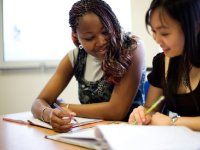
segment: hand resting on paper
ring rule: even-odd
[[[172,122],[170,117],[161,113],[157,112],[156,113],[152,115],[151,121],[150,124],[153,125],[172,125],[172,123],[170,122]]]
[[[71,123],[70,123],[72,118],[76,115],[74,112],[68,111],[61,111],[60,109],[56,108],[54,109],[53,109],[51,114],[50,117],[50,124],[51,124],[54,131],[59,132],[66,132],[70,130],[72,128],[73,124]]]

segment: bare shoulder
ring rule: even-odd
[[[133,51],[134,55],[136,55],[144,58],[145,56],[145,48],[144,43],[142,39],[136,36],[132,36],[132,38],[136,41],[132,44],[131,48]]]
[[[142,39],[136,36],[133,36],[133,37],[136,42],[136,48],[134,43],[132,46],[133,52],[132,63],[133,61],[132,66],[133,70],[140,70],[139,72],[146,69],[146,61],[145,52],[145,48],[144,43]]]
[[[57,68],[57,72],[59,72],[63,74],[63,72],[67,73],[68,72],[70,71],[70,73],[73,69],[72,65],[69,58],[68,54],[66,54],[62,59]]]
[[[143,41],[140,37],[133,35],[131,37],[135,42],[134,41],[131,47],[131,49],[138,51],[140,52],[138,53],[143,53],[144,55],[144,51],[145,47],[144,49],[144,42]]]

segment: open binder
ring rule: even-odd
[[[47,135],[46,138],[70,144],[72,144],[92,149],[117,150],[150,150],[200,150],[200,132],[195,132],[186,127],[174,126],[137,126],[126,124],[110,124],[108,125],[98,125],[95,127],[72,132],[63,133],[54,135]]]

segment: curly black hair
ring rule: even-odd
[[[82,0],[75,2],[69,13],[69,22],[71,29],[72,27],[72,32],[76,33],[76,30],[79,24],[79,18],[88,13],[93,13],[97,15],[105,28],[108,35],[109,43],[108,50],[106,54],[102,64],[102,68],[105,73],[106,78],[108,82],[115,83],[113,84],[118,83],[127,71],[132,62],[132,60],[133,50],[136,49],[137,45],[135,38],[131,37],[130,33],[126,32],[123,31],[118,20],[116,16],[109,5],[104,1],[102,0]]]

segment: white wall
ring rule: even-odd
[[[151,67],[152,65],[152,59],[159,50],[158,46],[148,32],[147,32],[145,24],[145,15],[146,11],[148,8],[150,4],[151,0],[132,0],[132,13],[133,29],[133,33],[140,37],[144,42],[145,46],[146,61],[147,67]]]
[[[54,71],[22,70],[13,70],[9,71],[0,71],[0,114],[10,113],[14,113],[24,111],[29,111],[32,103],[49,79],[52,75]],[[151,36],[147,33],[144,22],[144,16],[147,9],[151,0],[132,0],[132,7],[133,33],[138,36],[144,41],[146,48],[146,55],[147,65],[151,67],[151,62],[154,55],[158,52],[158,48],[154,41],[152,40]],[[77,88],[77,84],[74,78],[73,78],[69,86],[65,90],[60,97],[66,101],[70,103],[78,103]]]
[[[48,72],[40,71],[7,71],[5,72],[0,72],[0,114],[11,113],[13,113],[23,111],[29,111],[32,103],[33,101],[38,95],[41,90],[47,82],[52,75],[54,71],[46,71]],[[60,98],[62,98],[68,102],[71,103],[78,103],[77,88],[77,84],[74,78],[73,78],[71,82],[72,82],[65,90],[60,96]]]

